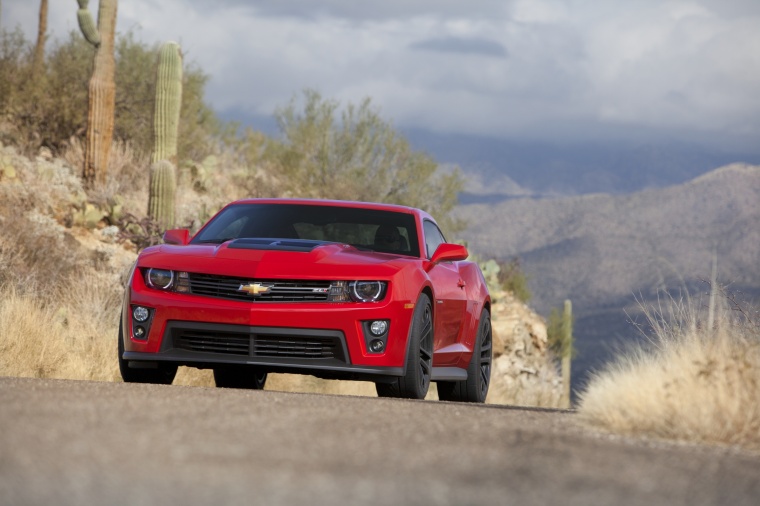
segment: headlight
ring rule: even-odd
[[[174,273],[170,270],[150,268],[147,271],[145,276],[147,285],[153,288],[164,290],[168,290],[172,288],[174,277]]]
[[[387,290],[387,282],[381,281],[354,281],[350,282],[342,281],[336,281],[331,284],[328,297],[328,302],[376,302],[383,299]]]
[[[386,289],[386,283],[379,281],[354,281],[349,284],[349,295],[351,299],[357,302],[375,302],[380,300],[384,297]]]

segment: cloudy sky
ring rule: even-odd
[[[118,31],[131,31],[144,42],[179,41],[187,57],[212,76],[208,98],[219,112],[266,116],[304,88],[315,88],[327,97],[356,102],[368,95],[386,118],[400,127],[512,139],[554,140],[571,142],[604,139],[668,139],[708,143],[720,148],[760,152],[760,0],[469,0],[376,0],[119,0]],[[36,29],[38,0],[2,0],[2,27],[20,26],[32,37]],[[50,0],[50,34],[60,38],[76,27],[76,0]]]

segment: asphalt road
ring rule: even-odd
[[[468,405],[449,403],[188,387],[9,378],[0,378],[0,505],[191,505],[260,504],[337,505],[341,504],[414,505],[660,505],[760,505],[760,455],[729,449],[612,436],[580,427],[573,412]]]

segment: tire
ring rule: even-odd
[[[122,320],[121,320],[119,325],[118,348],[118,362],[122,380],[126,383],[142,383],[165,384],[167,385],[172,383],[176,375],[178,368],[176,364],[163,363],[159,362],[157,369],[134,369],[129,367],[129,362],[123,359],[124,347],[124,340]]]
[[[492,333],[489,310],[483,309],[476,339],[476,344],[468,369],[468,380],[454,382],[438,381],[437,386],[439,400],[480,403],[485,402],[490,383],[492,359]]]
[[[267,373],[253,367],[247,366],[226,366],[212,369],[216,386],[220,388],[234,388],[260,390],[264,389],[267,378]]]
[[[379,397],[390,397],[416,399],[424,399],[427,394],[429,388],[432,370],[433,344],[433,324],[431,302],[427,295],[421,294],[415,307],[405,367],[405,375],[389,383],[376,383],[376,390]]]

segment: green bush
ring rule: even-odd
[[[522,269],[518,258],[514,258],[508,262],[500,263],[500,269],[498,272],[498,279],[502,288],[513,293],[518,299],[524,302],[528,302],[532,296],[528,284],[528,277]]]
[[[470,259],[478,263],[482,273],[490,291],[493,292],[500,290],[511,292],[515,297],[523,302],[528,302],[531,297],[531,293],[528,287],[528,278],[522,269],[518,258],[514,258],[508,262],[500,262],[494,259],[482,260],[476,255],[471,255]]]

